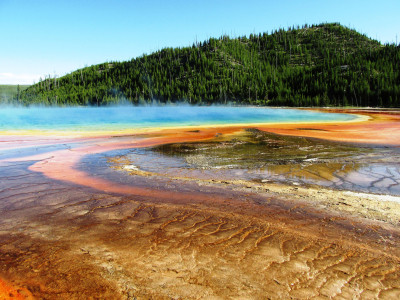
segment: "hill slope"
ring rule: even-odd
[[[0,104],[4,104],[11,103],[15,100],[19,101],[18,100],[21,92],[29,87],[29,85],[0,85]]]
[[[157,52],[124,62],[105,63],[84,68],[60,78],[48,78],[22,92],[21,101],[26,104],[41,102],[52,104],[102,105],[124,99],[134,103],[141,103],[156,100],[164,102],[185,100],[192,104],[229,102],[245,104],[301,106],[349,105],[356,106],[377,106],[396,107],[400,106],[400,48],[394,45],[383,45],[337,23],[301,27],[233,39],[223,36],[218,39],[212,38],[202,43],[184,48],[167,48]]]

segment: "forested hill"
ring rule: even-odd
[[[105,63],[84,68],[60,78],[47,78],[23,91],[19,99],[23,104],[38,103],[55,104],[104,105],[124,99],[133,103],[138,104],[156,100],[162,102],[186,101],[193,104],[228,103],[260,105],[289,106],[364,106],[400,107],[400,48],[396,45],[383,45],[355,31],[336,23],[331,23],[276,31],[272,33],[251,34],[247,37],[232,38],[225,36],[214,38],[183,48],[166,48],[154,53],[124,62]]]

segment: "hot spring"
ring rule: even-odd
[[[332,113],[324,113],[312,111],[293,109],[269,108],[216,106],[206,107],[180,106],[145,106],[141,107],[127,106],[120,106],[116,107],[34,107],[30,108],[12,107],[4,107],[0,109],[0,131],[15,130],[70,130],[74,131],[97,130],[119,130],[141,128],[168,127],[176,127],[218,125],[266,123],[338,122],[355,120],[356,116],[348,114]]]

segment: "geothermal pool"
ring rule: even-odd
[[[218,106],[204,107],[182,106],[141,106],[137,107],[131,106],[117,106],[115,107],[68,107],[64,108],[48,107],[40,107],[24,108],[18,107],[10,108],[0,108],[0,131],[11,130],[71,130],[75,131],[96,130],[121,130],[154,127],[172,127],[221,125],[267,123],[291,123],[314,122],[338,122],[354,120],[358,117],[349,114],[335,113],[324,113],[312,111],[289,109],[248,107],[234,107]]]
[[[237,135],[232,137],[233,141],[225,140],[223,148],[217,140],[207,146],[203,152],[204,144],[188,144],[189,149],[177,154],[181,158],[186,155],[188,159],[175,160],[177,167],[170,170],[162,167],[171,163],[171,151],[159,151],[155,158],[151,146],[144,152],[140,149],[134,149],[133,153],[142,151],[140,156],[149,162],[141,166],[143,160],[136,159],[138,169],[145,171],[151,170],[155,173],[170,174],[188,174],[193,173],[204,178],[256,180],[299,184],[303,185],[312,184],[340,189],[400,195],[400,178],[397,166],[400,159],[400,153],[392,151],[388,154],[392,159],[390,164],[380,158],[388,155],[375,149],[374,161],[365,159],[372,155],[370,150],[339,147],[331,143],[307,141],[303,139],[274,136],[261,138],[247,130],[247,136]],[[108,107],[8,107],[0,110],[0,132],[34,132],[34,136],[46,133],[75,135],[79,134],[96,136],[109,133],[118,134],[130,134],[141,133],[143,129],[154,130],[169,128],[198,128],[210,126],[218,127],[231,126],[256,126],[262,124],[291,124],[336,123],[356,121],[361,117],[353,114],[326,112],[281,108],[210,106],[206,107],[196,106],[125,106]],[[14,150],[0,152],[0,158],[17,156]],[[36,153],[50,149],[48,144],[43,147],[36,146]],[[24,149],[25,154],[33,149]],[[332,176],[322,175],[324,171]],[[22,153],[20,148],[18,156]]]
[[[325,111],[231,107],[169,107],[46,108],[0,108],[0,298],[35,299],[148,299],[249,298],[256,299],[321,298],[400,299],[400,197],[396,196],[400,193],[400,116],[399,112]]]

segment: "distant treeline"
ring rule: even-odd
[[[233,103],[240,104],[286,106],[367,106],[400,107],[400,49],[398,45],[383,45],[355,31],[336,23],[330,23],[299,28],[280,29],[271,33],[252,34],[247,37],[232,38],[225,36],[214,38],[183,48],[169,48],[125,62],[110,62],[83,68],[60,78],[46,78],[21,93],[18,100],[24,104],[40,103],[62,105],[104,105],[125,99],[135,105],[156,100],[162,103],[184,101],[193,104]]]
[[[28,85],[0,85],[0,104],[11,104],[19,101],[20,96],[22,91],[28,88],[30,86]]]

